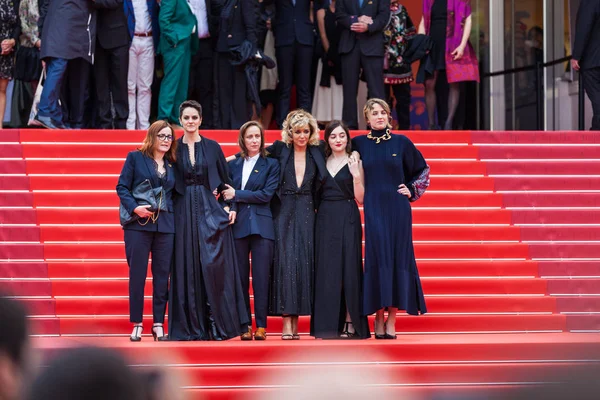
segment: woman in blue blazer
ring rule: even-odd
[[[168,281],[174,242],[174,221],[172,195],[175,184],[175,174],[173,170],[176,147],[173,128],[165,121],[157,121],[150,126],[141,148],[128,154],[116,188],[122,207],[131,215],[139,218],[123,226],[126,257],[129,267],[130,320],[134,325],[130,341],[140,341],[143,328],[144,287],[146,279],[149,254],[152,253],[153,299],[153,315],[154,323],[152,329],[154,340],[166,340],[163,325],[168,296]],[[160,206],[158,210],[149,210],[149,205],[139,205],[132,193],[136,187],[147,179],[150,183],[153,189],[163,187],[159,199]]]
[[[240,147],[240,157],[229,162],[229,169],[233,187],[229,186],[222,193],[226,201],[234,200],[237,204],[238,211],[236,221],[233,227],[239,271],[241,277],[247,310],[250,316],[249,285],[250,266],[249,255],[252,254],[252,280],[254,295],[254,307],[257,331],[253,334],[256,340],[266,340],[266,333],[269,295],[270,273],[273,257],[275,234],[270,202],[279,184],[279,166],[277,160],[266,157],[264,133],[260,124],[254,121],[248,121],[240,129],[238,142]],[[241,340],[253,340],[251,323],[247,332],[242,335]]]

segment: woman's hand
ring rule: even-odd
[[[462,58],[464,54],[465,46],[459,45],[451,54],[453,58],[453,60],[458,60]]]
[[[349,158],[348,165],[350,172],[352,175],[354,179],[361,179],[361,167],[362,161],[358,158],[353,155],[352,154]]]
[[[222,195],[223,195],[225,201],[229,201],[234,199],[235,197],[235,189],[230,186],[231,185],[226,184],[224,185],[228,188],[227,189],[222,191]]]
[[[237,214],[236,211],[229,211],[229,221],[230,221],[229,225],[231,225],[235,223],[236,218]]]
[[[410,191],[405,184],[401,184],[400,186],[399,184],[399,188],[397,192],[409,198],[411,198],[411,194]]]
[[[143,205],[139,206],[134,209],[134,213],[138,215],[141,218],[147,218],[152,216],[153,214],[153,212],[149,211],[150,205]]]

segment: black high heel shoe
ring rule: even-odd
[[[396,334],[392,335],[387,333],[387,320],[384,324],[384,330],[385,334],[383,335],[383,339],[397,339],[397,338]]]
[[[342,332],[341,333],[340,337],[344,339],[353,339],[358,337],[358,335],[356,331],[355,330],[352,332],[349,331],[349,326],[352,325],[353,327],[353,323],[351,322],[345,322],[344,328]]]
[[[375,339],[386,339],[385,328],[385,322],[384,325],[384,334],[377,334],[377,324],[375,321],[374,327],[375,335]]]
[[[154,339],[154,341],[167,341],[168,337],[164,335],[164,329],[163,324],[159,323],[154,323],[152,329],[152,335]],[[157,331],[159,330],[159,328],[162,334],[159,336]]]
[[[133,330],[131,335],[130,336],[130,341],[133,342],[137,342],[141,341],[142,337],[141,337],[143,330],[143,326],[140,322],[139,324],[134,324]]]

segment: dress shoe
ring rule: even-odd
[[[254,335],[255,340],[265,340],[267,339],[266,332],[265,328],[259,327],[256,331]]]
[[[49,129],[67,129],[64,124],[60,123],[56,123],[49,117],[39,116],[39,115],[35,117],[36,121],[43,126]]]
[[[252,332],[252,328],[250,327],[248,327],[248,329],[245,333],[241,335],[241,340],[246,341],[251,341],[253,337]]]
[[[167,341],[168,337],[165,335],[164,330],[163,324],[159,323],[155,323],[153,326],[152,330],[152,334],[154,339],[154,341]]]
[[[137,323],[135,324],[134,324],[132,333],[130,336],[130,341],[134,342],[138,342],[142,340],[142,337],[143,327],[142,323]]]

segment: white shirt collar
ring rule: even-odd
[[[260,153],[256,154],[255,156],[251,157],[247,157],[246,156],[245,161],[256,161],[260,155]]]

